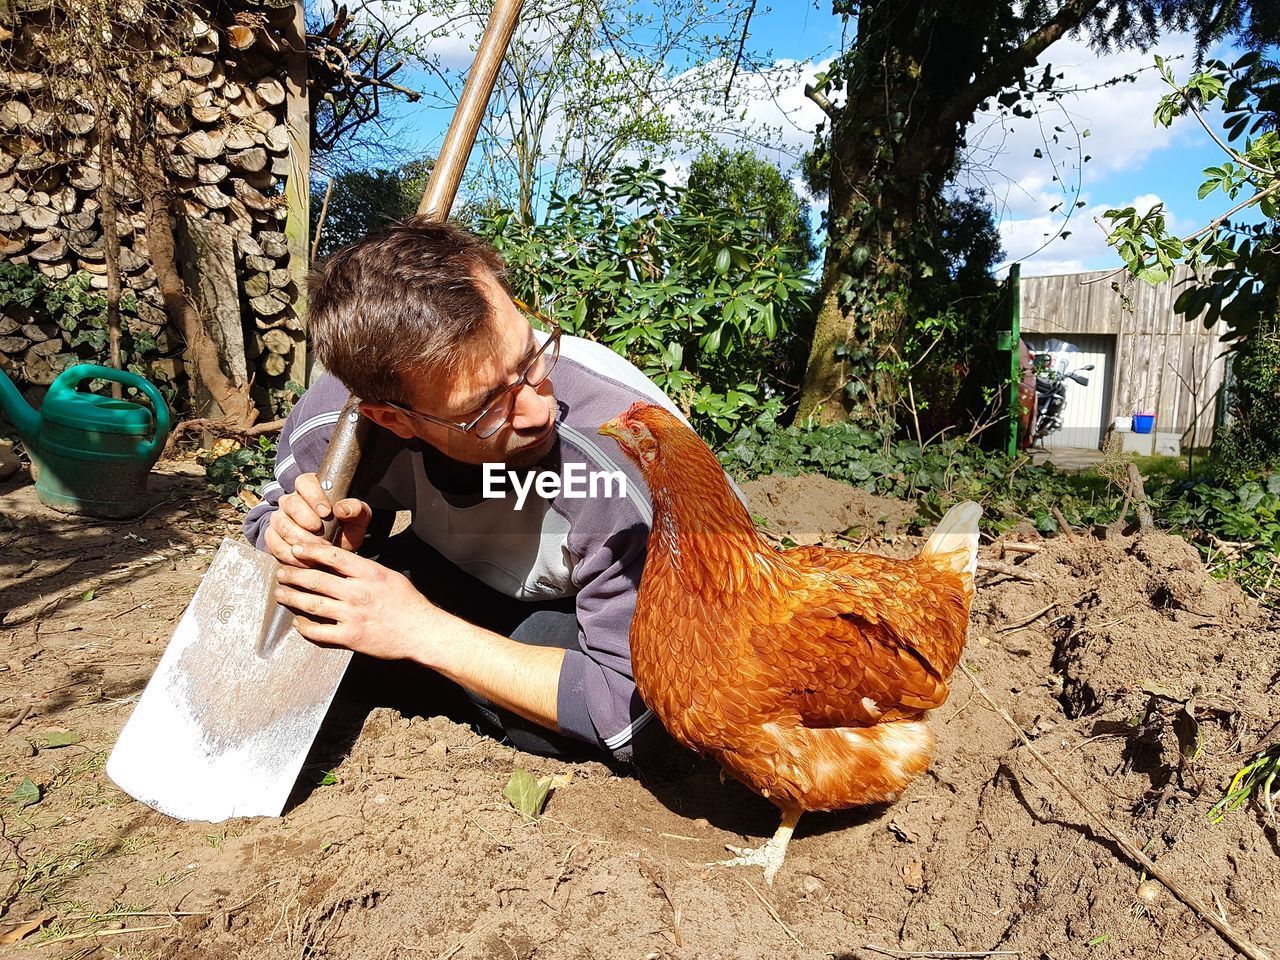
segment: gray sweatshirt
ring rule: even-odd
[[[563,483],[559,496],[545,497],[530,489],[520,509],[510,480],[502,484],[503,498],[460,497],[444,493],[433,480],[433,464],[440,464],[439,453],[374,427],[378,457],[362,466],[361,495],[376,509],[412,511],[412,531],[459,567],[503,594],[532,601],[574,596],[579,629],[578,649],[566,651],[556,698],[559,730],[628,759],[632,738],[654,718],[635,691],[628,638],[653,514],[649,491],[639,471],[598,428],[639,400],[661,404],[685,419],[663,392],[628,361],[601,344],[566,335],[551,379],[558,404],[558,442],[537,469],[561,474],[621,471],[626,480],[624,496],[614,483],[607,496],[573,497]],[[264,487],[264,502],[252,509],[243,524],[247,538],[261,550],[271,511],[301,474],[318,470],[341,408],[350,393],[328,374],[319,378],[294,407],[281,435],[273,482]],[[591,489],[585,478],[576,489]]]

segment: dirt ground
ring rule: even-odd
[[[372,709],[341,692],[290,805],[282,818],[184,824],[155,813],[116,789],[102,771],[105,758],[222,535],[236,535],[236,516],[207,495],[193,468],[168,465],[155,484],[171,499],[137,522],[105,523],[65,518],[38,507],[31,485],[0,485],[0,924],[49,917],[2,957],[333,958],[868,958],[982,950],[1033,958],[1229,958],[1234,952],[1205,923],[1163,891],[1148,905],[1136,896],[1141,878],[957,673],[948,703],[931,716],[938,742],[932,769],[891,806],[804,817],[775,886],[765,887],[758,871],[708,868],[729,843],[754,845],[774,831],[777,812],[706,762],[684,754],[642,771],[526,756],[445,718]],[[965,662],[1075,788],[1162,867],[1264,949],[1280,954],[1280,838],[1252,804],[1212,826],[1205,814],[1250,751],[1280,717],[1280,624],[1232,585],[1207,578],[1191,545],[1163,534],[1043,541],[1039,553],[1006,556],[1024,579],[982,574]],[[919,542],[900,533],[907,511],[822,478],[774,478],[743,485],[770,535],[904,553]],[[517,766],[539,775],[572,773],[537,822],[526,822],[502,797]],[[1198,754],[1185,761],[1177,739],[1198,726]],[[25,778],[40,789],[39,803],[20,804]]]

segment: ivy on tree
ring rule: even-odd
[[[1051,92],[1057,76],[1038,60],[1058,41],[1074,33],[1085,34],[1098,49],[1150,47],[1163,27],[1193,31],[1200,51],[1219,38],[1250,28],[1252,12],[1266,5],[1216,0],[1069,0],[1059,3],[982,0],[960,3],[953,0],[836,0],[833,11],[847,20],[853,40],[807,93],[827,114],[809,170],[826,180],[829,200],[827,249],[819,294],[819,310],[798,413],[832,419],[852,414],[885,421],[898,400],[894,362],[917,314],[915,295],[919,284],[931,276],[945,204],[944,187],[955,170],[975,115],[985,106],[1007,116],[1029,112],[1036,96]]]

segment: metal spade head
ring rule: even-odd
[[[281,621],[273,595],[277,561],[245,543],[225,538],[108,759],[106,772],[120,788],[155,809],[178,819],[216,822],[239,816],[279,816],[351,658],[350,650],[318,648],[292,629],[264,645],[272,623]]]

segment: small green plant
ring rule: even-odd
[[[1280,791],[1275,785],[1280,772],[1280,742],[1276,742],[1258,751],[1253,757],[1235,776],[1225,794],[1209,811],[1209,821],[1218,824],[1232,811],[1242,806],[1256,793],[1261,799],[1271,821],[1275,823],[1275,800]]]
[[[241,494],[247,490],[257,497],[261,496],[262,487],[273,480],[277,443],[274,437],[263,435],[247,445],[220,456],[208,463],[206,467],[206,479],[214,488],[221,498],[240,509],[249,509],[250,505]]]
[[[55,281],[26,264],[0,263],[0,313],[22,322],[40,325],[55,324],[67,333],[63,340],[74,355],[67,363],[80,361],[109,364],[106,295],[92,288],[90,273],[80,272]],[[153,381],[171,403],[177,388],[155,365],[164,355],[151,332],[139,319],[137,298],[130,290],[121,296],[121,358],[124,368]]]
[[[1277,573],[1280,568],[1280,472],[1224,486],[1201,481],[1181,491],[1161,508],[1164,523],[1184,533],[1198,546],[1215,575],[1232,577],[1247,591],[1265,602],[1274,597],[1273,589],[1279,587]]]

